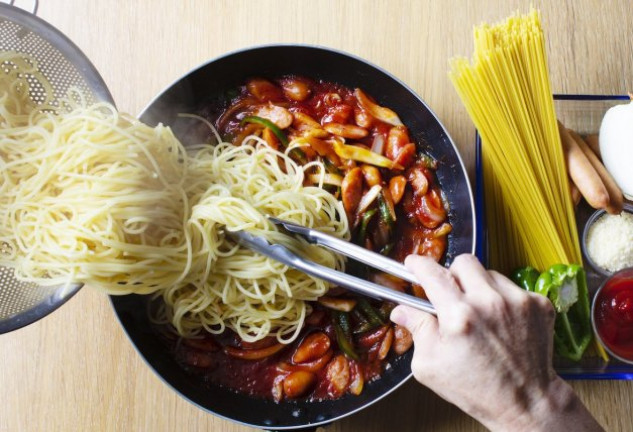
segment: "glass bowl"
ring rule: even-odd
[[[598,220],[607,214],[605,210],[596,210],[587,220],[584,226],[581,243],[582,247],[583,255],[587,261],[595,271],[607,277],[611,276],[614,272],[604,268],[597,264],[592,258],[588,249],[588,240],[590,229]],[[633,214],[633,203],[625,203],[623,207],[623,212]]]
[[[633,268],[626,268],[615,273],[606,279],[599,288],[592,301],[591,314],[592,325],[596,338],[610,355],[622,362],[633,365]],[[613,310],[614,306],[608,306],[609,299],[612,295],[616,300],[621,293],[629,294],[625,296],[620,296],[618,310]],[[607,341],[614,338],[625,339],[627,348],[618,349],[614,343]],[[609,320],[601,317],[602,313],[609,315]],[[609,289],[613,291],[607,293]],[[608,308],[606,313],[604,308]]]

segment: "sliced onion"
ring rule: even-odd
[[[314,184],[321,184],[321,180],[325,184],[333,185],[340,187],[342,184],[343,177],[339,175],[330,173],[326,173],[322,174],[312,174],[308,176],[308,180]]]
[[[322,296],[317,300],[319,304],[328,308],[331,309],[344,312],[350,312],[356,305],[356,300],[352,299],[339,298],[335,297]]]
[[[402,126],[403,124],[395,112],[385,107],[380,106],[375,103],[361,90],[357,88],[354,93],[361,107],[367,111],[371,115],[379,120],[394,126]]]
[[[377,133],[374,137],[371,148],[371,151],[378,154],[383,155],[384,149],[385,140],[383,134]]]
[[[357,214],[361,214],[365,212],[376,199],[380,193],[382,189],[382,185],[375,185],[369,189],[363,196],[360,201],[357,208]]]

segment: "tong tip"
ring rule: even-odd
[[[302,234],[306,234],[306,231],[310,229],[301,225],[272,216],[268,215],[267,218],[274,224],[283,226],[287,230],[291,232]]]
[[[266,215],[266,218],[274,224],[277,225],[284,224],[285,221],[282,220],[276,217],[270,215]]]

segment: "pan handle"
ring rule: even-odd
[[[39,6],[39,0],[33,0],[33,2],[30,12],[28,9],[27,11],[34,15],[37,15],[37,11]],[[15,6],[15,1],[17,0],[10,0],[9,3],[11,6]]]

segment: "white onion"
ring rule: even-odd
[[[378,133],[379,134],[376,134],[372,143],[371,150],[373,152],[378,154],[383,155],[384,149],[384,144],[385,142],[384,137],[382,134]]]
[[[383,188],[379,185],[375,185],[367,191],[361,199],[358,206],[357,211],[358,214],[362,214],[366,210],[367,210],[380,193]]]

